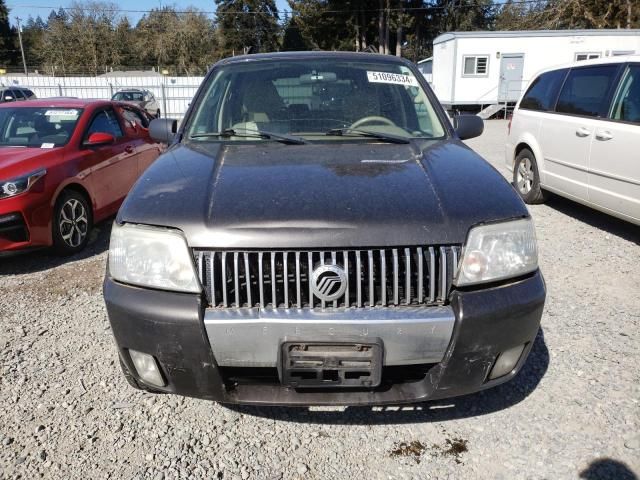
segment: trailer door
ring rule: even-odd
[[[498,102],[516,102],[519,98],[522,92],[523,86],[523,72],[524,54],[519,53],[517,54],[501,54],[499,87],[498,92]]]

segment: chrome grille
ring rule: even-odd
[[[440,305],[446,302],[458,264],[461,248],[457,246],[431,246],[360,250],[300,251],[227,251],[193,250],[199,276],[206,293],[210,307],[225,308],[258,307],[285,308],[323,308],[416,305]],[[347,278],[345,293],[337,301],[325,302],[314,295],[310,279],[312,271],[322,264],[336,264],[344,268]]]

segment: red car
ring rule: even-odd
[[[148,129],[150,118],[145,112],[134,106],[120,102],[72,99],[44,99],[27,102],[7,103],[0,105],[0,253],[32,247],[53,246],[58,253],[67,255],[78,252],[86,245],[92,225],[114,214],[138,177],[161,153],[163,146],[150,139]]]

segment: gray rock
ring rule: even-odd
[[[636,435],[632,437],[626,440],[625,439],[624,445],[629,449],[636,450],[640,449],[640,435]]]

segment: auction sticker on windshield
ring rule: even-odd
[[[395,84],[409,86],[419,86],[417,79],[411,75],[391,73],[387,72],[383,72],[367,71],[368,81],[372,83],[378,83]]]
[[[59,117],[66,120],[76,120],[79,115],[79,110],[72,109],[68,110],[63,110],[58,109],[54,110],[47,110],[43,115],[50,117]]]

